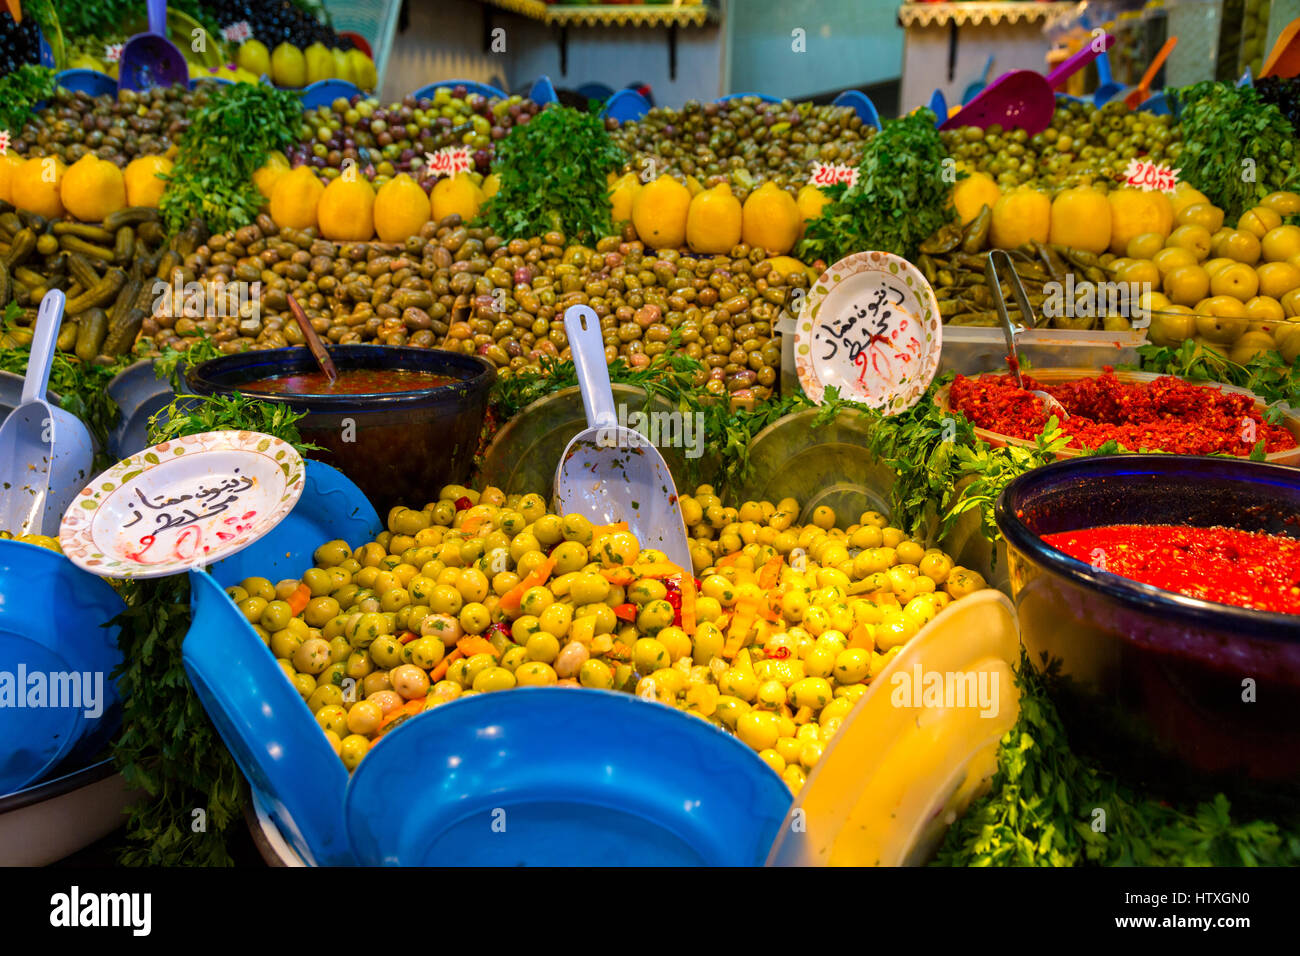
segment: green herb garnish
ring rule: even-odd
[[[38,102],[47,99],[54,92],[54,72],[48,68],[30,64],[25,64],[0,78],[0,130],[8,130],[13,138],[18,136],[31,116],[32,107]]]
[[[540,236],[551,231],[561,231],[569,241],[586,242],[613,232],[606,180],[607,174],[621,166],[627,158],[606,131],[600,117],[552,104],[525,125],[516,125],[497,146],[493,171],[501,178],[500,191],[484,205],[482,215],[489,227],[505,238]]]
[[[884,121],[883,129],[864,144],[857,185],[850,188],[839,184],[825,190],[832,200],[823,210],[821,216],[808,224],[806,234],[796,251],[803,261],[821,259],[830,264],[856,251],[883,250],[915,260],[920,244],[955,216],[948,203],[952,178],[945,175],[951,160],[935,126],[935,115],[925,108],[900,119]]]
[[[251,178],[272,151],[285,149],[295,141],[301,122],[301,106],[298,94],[266,85],[241,83],[220,86],[209,93],[206,104],[198,108],[180,142],[175,167],[165,178],[169,181],[159,207],[169,231],[178,232],[196,218],[203,219],[211,233],[227,231],[251,223],[266,202]]]

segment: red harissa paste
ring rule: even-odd
[[[1220,527],[1209,528],[1162,525],[1114,525],[1046,535],[1041,540],[1060,551],[1097,568],[1132,580],[1212,602],[1281,613],[1300,614],[1300,539]]]
[[[1129,451],[1158,451],[1187,454],[1230,454],[1246,458],[1261,439],[1267,454],[1296,448],[1296,438],[1284,428],[1265,422],[1249,396],[1221,391],[1217,387],[1194,385],[1166,375],[1149,383],[1120,383],[1111,367],[1105,367],[1102,375],[1054,385],[1042,384],[1024,374],[1025,389],[1018,388],[1012,376],[985,374],[973,379],[958,374],[950,389],[950,405],[978,427],[1020,439],[1032,440],[1043,431],[1049,416],[1042,401],[1029,393],[1033,390],[1047,391],[1063,405],[1071,417],[1060,425],[1075,447],[1096,448],[1113,439]]]

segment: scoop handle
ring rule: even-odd
[[[588,424],[592,429],[616,426],[617,420],[598,316],[590,306],[576,305],[566,310],[564,317],[565,330],[577,374]]]
[[[1105,33],[1100,39],[1101,50],[1096,50],[1097,40],[1089,39],[1081,49],[1055,68],[1046,78],[1048,85],[1054,89],[1075,73],[1108,49],[1115,42],[1115,36]]]
[[[1113,76],[1111,71],[1107,52],[1103,52],[1097,56],[1096,63],[1098,74],[1098,87],[1104,87],[1113,85]]]
[[[22,403],[45,399],[56,342],[65,304],[65,294],[57,289],[50,289],[44,295],[39,306],[34,335],[31,342],[28,366],[22,393]]]
[[[147,8],[149,29],[150,33],[163,36],[167,36],[166,25],[166,19],[167,5],[166,0],[147,0]]]

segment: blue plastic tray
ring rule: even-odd
[[[114,683],[108,678],[121,662],[116,629],[102,626],[126,609],[124,602],[106,582],[76,567],[68,558],[45,548],[9,540],[0,540],[0,683],[0,695],[12,693],[15,697],[0,696],[0,737],[6,743],[0,751],[0,794],[7,794],[39,781],[72,753],[95,753],[106,743],[120,723],[120,703]],[[63,701],[79,706],[54,706],[55,675],[73,673],[99,675],[98,717],[87,716],[88,700]],[[34,704],[32,677],[40,673],[46,685],[45,706],[19,706],[19,697],[25,705]],[[71,685],[59,684],[69,694]]]
[[[213,566],[210,574],[191,571],[192,624],[182,646],[184,667],[203,705],[246,778],[286,839],[305,860],[321,865],[344,865],[352,862],[343,827],[342,807],[348,774],[324,736],[305,703],[223,588],[252,575],[280,578],[299,575],[312,564],[312,550],[329,539],[342,538],[356,546],[373,537],[381,528],[378,516],[355,485],[335,469],[311,460],[306,462],[306,481],[302,496],[289,516],[253,546]]]
[[[466,80],[453,79],[429,84],[414,91],[412,95],[416,98],[432,98],[436,90],[441,87],[453,88],[459,86],[464,86],[468,94],[477,94],[490,98],[506,98],[506,94],[501,90],[487,84]]]
[[[870,98],[859,90],[850,90],[842,93],[834,100],[832,105],[839,106],[850,106],[855,110],[863,123],[878,129],[883,127],[877,110]]]
[[[355,857],[361,865],[753,866],[763,864],[791,803],[790,792],[776,774],[740,740],[702,720],[657,703],[615,692],[562,688],[523,688],[455,700],[402,725],[379,740],[354,773],[346,795],[346,822]]]

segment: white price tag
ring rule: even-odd
[[[1171,168],[1160,164],[1134,158],[1130,160],[1129,164],[1125,171],[1125,185],[1148,191],[1160,191],[1172,194],[1176,186],[1180,169]]]
[[[858,177],[857,169],[844,164],[829,164],[817,162],[814,166],[809,182],[816,187],[824,187],[842,183],[850,187],[856,185]]]
[[[222,33],[225,40],[232,43],[240,43],[251,38],[252,34],[250,24],[246,21],[239,21],[222,28]]]
[[[435,176],[451,176],[472,170],[474,166],[472,152],[469,147],[461,146],[459,147],[446,147],[434,153],[425,153],[426,169]]]

